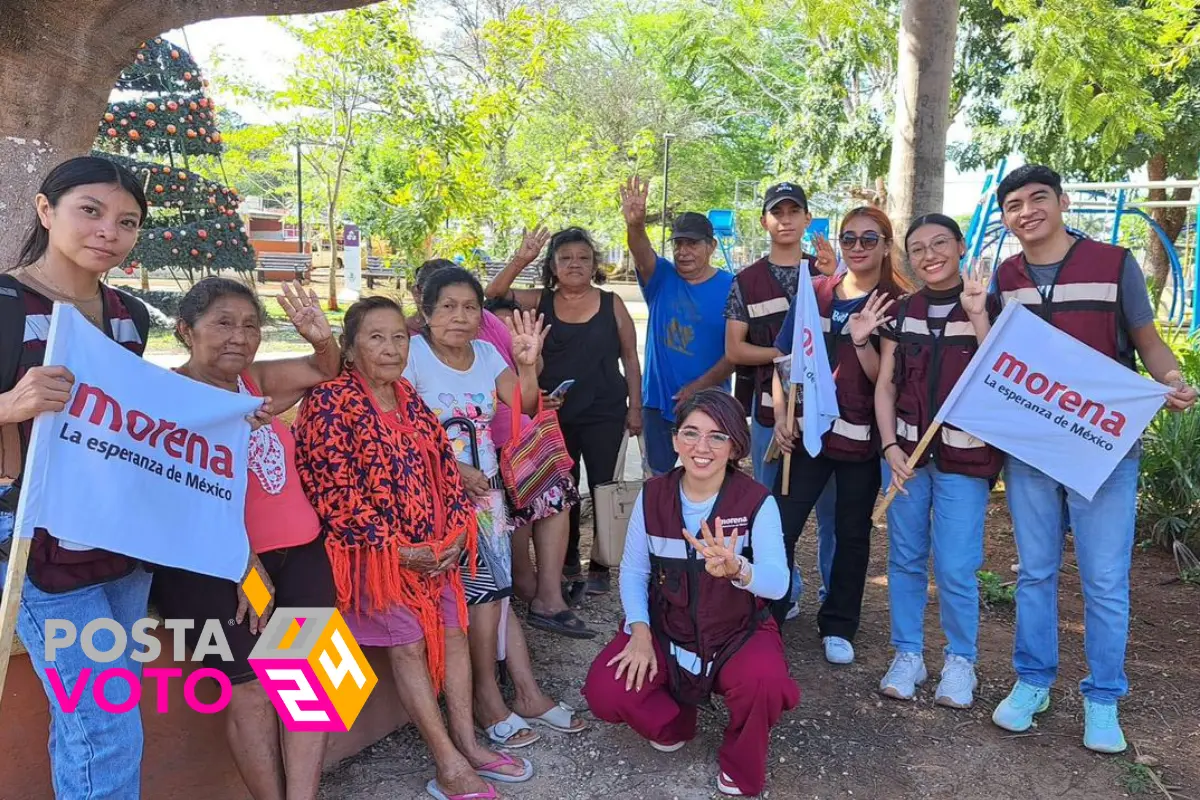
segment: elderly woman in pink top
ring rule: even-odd
[[[204,657],[204,664],[225,673],[234,687],[226,714],[226,733],[232,755],[254,800],[316,800],[328,734],[285,730],[247,660],[265,627],[275,603],[289,607],[333,607],[336,599],[332,573],[320,534],[320,522],[301,486],[294,462],[295,443],[289,427],[273,416],[295,405],[310,388],[339,374],[340,350],[314,294],[285,286],[280,302],[298,333],[314,347],[312,355],[254,363],[266,314],[254,293],[241,282],[212,276],[197,283],[182,300],[175,334],[189,351],[189,360],[176,371],[193,379],[234,392],[263,397],[264,407],[256,416],[250,444],[245,519],[252,552],[251,564],[263,579],[274,598],[260,617],[237,584],[221,579],[171,568],[156,569],[151,597],[162,617],[195,621],[185,635],[189,650],[194,651],[206,620],[220,620],[234,660],[226,661],[216,654]]]
[[[512,576],[514,593],[529,604],[528,622],[532,627],[576,639],[591,639],[597,635],[569,607],[562,590],[563,563],[568,543],[570,509],[581,501],[573,480],[566,478],[525,508],[514,508],[509,497],[509,513],[516,527],[512,537]],[[517,310],[516,304],[503,298],[490,301],[483,312],[477,339],[492,343],[511,368],[515,370],[511,357],[511,335],[504,319]],[[512,438],[510,408],[498,400],[491,426],[492,440],[500,451]],[[440,269],[458,266],[445,258],[423,262],[416,272],[412,290],[415,303],[420,308],[424,288],[430,276]],[[514,259],[533,260],[524,256],[529,252],[536,256],[548,238],[548,232],[542,228],[527,233]],[[544,407],[554,409],[561,405],[561,400],[543,396]],[[537,562],[536,570],[530,558],[529,546],[531,537]],[[413,320],[412,324],[418,332],[424,320]],[[522,424],[530,423],[530,418],[522,415]]]

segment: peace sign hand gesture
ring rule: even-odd
[[[514,255],[512,261],[527,264],[534,262],[550,238],[550,231],[545,227],[538,225],[532,230],[524,229],[522,233],[522,243]]]
[[[986,314],[987,289],[981,280],[968,275],[963,277],[963,287],[960,294],[960,301],[963,309],[969,317],[977,317]]]
[[[699,532],[704,542],[697,541],[685,528],[682,532],[685,538],[689,543],[705,561],[705,569],[711,575],[717,578],[733,579],[737,577],[741,570],[739,558],[739,549],[740,535],[735,527],[731,540],[725,536],[722,519],[716,518],[717,535],[714,539],[706,521],[702,521]]]
[[[300,281],[295,281],[291,286],[285,282],[282,286],[282,293],[278,297],[278,301],[296,330],[306,341],[318,347],[332,339],[332,331],[328,320],[321,309],[320,303],[316,293],[311,289],[306,293]]]
[[[817,257],[816,266],[821,273],[826,276],[830,276],[834,275],[837,269],[837,257],[832,244],[822,235],[818,234],[813,238],[817,249]]]
[[[545,340],[551,326],[543,326],[543,318],[540,314],[535,318],[531,311],[521,311],[513,314],[506,322],[512,337],[512,353],[514,360],[519,366],[536,367]]]
[[[635,176],[628,179],[625,185],[620,188],[620,194],[622,205],[622,210],[627,226],[645,225],[646,218],[649,183]]]
[[[849,331],[853,344],[858,347],[865,346],[871,335],[879,328],[892,320],[892,316],[885,316],[887,312],[894,303],[886,293],[882,294],[873,291],[860,311],[850,316],[849,321]]]

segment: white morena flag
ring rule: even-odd
[[[800,399],[803,405],[802,428],[803,443],[810,456],[816,457],[822,449],[822,438],[839,416],[836,392],[822,328],[822,323],[812,281],[802,274],[798,286],[791,355],[790,379],[800,387]],[[775,413],[787,413],[777,409]]]
[[[948,396],[934,422],[948,422],[1027,463],[1091,500],[1163,405],[1170,388],[1146,378],[1051,325],[1014,300],[1008,303],[970,364]]]
[[[36,527],[48,530],[68,549],[98,548],[161,564],[240,582],[250,559],[244,516],[250,429],[246,418],[262,400],[212,387],[148,363],[103,335],[72,306],[55,303],[44,364],[65,366],[76,378],[72,393],[63,412],[39,414],[33,425],[16,520],[16,536],[31,538]]]

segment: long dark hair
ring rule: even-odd
[[[144,223],[148,212],[148,205],[141,183],[131,171],[109,160],[94,156],[81,156],[61,162],[46,175],[41,184],[38,193],[46,196],[51,206],[56,207],[67,192],[79,186],[93,184],[116,184],[133,196],[141,211],[139,226]],[[13,268],[25,267],[39,260],[45,253],[49,244],[49,232],[43,225],[35,212]]]
[[[875,206],[860,206],[849,211],[842,220],[838,231],[843,230],[850,221],[857,217],[866,217],[876,223],[883,235],[884,255],[880,271],[879,286],[881,291],[886,291],[895,296],[913,291],[915,287],[912,281],[903,270],[896,267],[899,258],[894,236],[894,230],[890,219],[885,212]]]
[[[542,268],[542,278],[543,286],[548,289],[554,289],[558,282],[555,272],[555,259],[557,250],[565,245],[580,242],[585,243],[592,251],[595,270],[592,280],[596,285],[603,285],[608,277],[600,268],[600,261],[601,253],[589,234],[581,227],[570,227],[554,234],[549,243]]]

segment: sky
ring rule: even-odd
[[[299,44],[277,25],[263,16],[221,19],[187,26],[184,30],[171,30],[163,35],[188,49],[202,70],[211,71],[213,63],[223,62],[222,71],[227,72],[234,70],[255,76],[255,81],[268,88],[282,88],[292,62],[300,52]],[[971,213],[979,199],[986,176],[986,172],[959,173],[951,163],[946,164],[945,212],[953,216]],[[211,90],[218,105],[236,111],[247,123],[263,123],[272,121],[270,115],[261,108],[229,96],[224,96],[215,85]],[[427,20],[417,26],[418,35],[435,36],[439,27],[435,21]],[[967,131],[956,124],[950,131],[951,140],[964,137]]]

